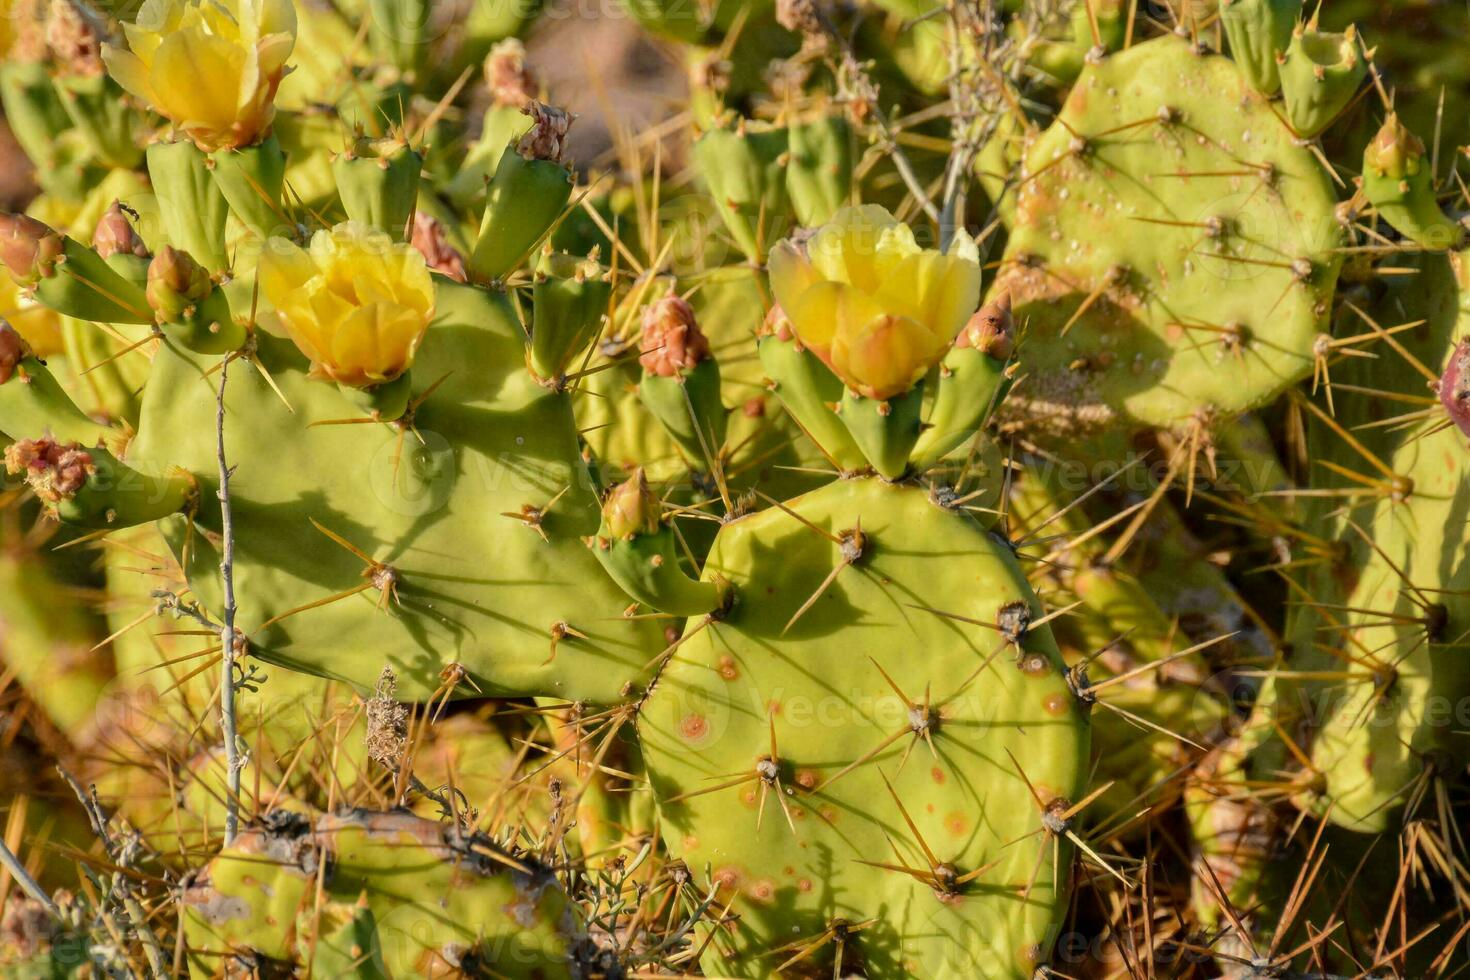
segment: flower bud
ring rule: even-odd
[[[662,527],[662,509],[658,500],[652,493],[643,468],[639,467],[629,479],[610,490],[603,504],[602,512],[604,529],[609,536],[618,539],[630,539],[639,535],[656,533]]]
[[[515,38],[508,38],[494,45],[486,59],[484,67],[486,82],[495,105],[522,109],[533,100],[539,88],[535,75],[525,66],[526,52],[523,43]]]
[[[420,211],[414,217],[410,243],[424,258],[429,269],[440,273],[457,282],[464,283],[467,278],[463,256],[449,243],[445,229],[439,221],[430,215]]]
[[[4,458],[7,473],[13,476],[21,475],[37,497],[49,504],[55,504],[73,498],[97,469],[93,457],[77,443],[61,443],[49,438],[34,440],[21,440],[6,448]]]
[[[527,160],[542,160],[559,163],[562,157],[569,128],[575,119],[573,115],[562,109],[531,99],[521,111],[532,118],[532,124],[516,146],[518,154]]]
[[[782,341],[791,341],[794,336],[792,329],[791,321],[779,303],[775,303],[768,311],[758,331],[760,336],[773,336]]]
[[[1395,113],[1390,113],[1382,126],[1365,150],[1364,163],[1366,168],[1370,168],[1379,176],[1394,180],[1401,180],[1416,175],[1419,171],[1425,155],[1425,147],[1422,141],[1402,124]]]
[[[684,299],[672,293],[643,309],[640,363],[649,374],[665,377],[673,377],[692,369],[710,356],[709,342],[698,326],[692,306]]]
[[[118,254],[128,254],[145,259],[149,256],[148,248],[134,228],[127,212],[118,200],[114,201],[99,221],[93,236],[93,247],[102,258],[106,259]]]
[[[187,253],[166,245],[151,262],[148,269],[146,293],[149,305],[162,321],[176,321],[186,316],[188,311],[209,296],[214,287],[208,272]]]
[[[1470,436],[1470,341],[1461,341],[1452,352],[1438,385],[1438,395],[1441,403],[1451,419],[1465,435]]]
[[[22,214],[0,214],[0,259],[18,281],[28,285],[53,274],[55,266],[64,249],[63,237],[43,222]]]
[[[1007,293],[981,307],[969,320],[957,339],[956,346],[960,348],[971,348],[1003,361],[1009,359],[1014,349],[1014,328],[1010,295]]]
[[[18,366],[31,353],[25,341],[20,335],[7,321],[0,317],[0,385],[7,383],[14,375]]]

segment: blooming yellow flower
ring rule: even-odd
[[[110,73],[122,87],[170,119],[205,151],[251,146],[267,131],[274,114],[273,100],[296,39],[296,12],[291,0],[145,0],[134,23],[123,25],[130,51],[105,44],[102,55]]]
[[[801,343],[816,354],[853,390],[867,397],[885,400],[906,391],[941,359],[980,301],[981,272],[974,242],[961,230],[948,254],[918,246],[910,229],[876,204],[842,209],[807,241],[805,247],[788,239],[777,244],[770,254],[769,269],[772,291]]]
[[[306,250],[283,238],[272,238],[259,262],[258,278],[262,296],[274,307],[276,320],[311,362],[313,375],[355,387],[370,387],[397,379],[410,366],[434,313],[434,286],[423,256],[409,244],[394,242],[388,235],[365,225],[346,223],[316,233]]]

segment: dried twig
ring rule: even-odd
[[[0,839],[0,865],[11,875],[26,894],[45,908],[47,912],[57,919],[61,918],[60,910],[52,899],[28,872],[20,860],[2,839]]]
[[[112,874],[110,887],[105,886],[98,876],[84,866],[82,870],[98,888],[101,895],[98,912],[105,917],[111,915],[105,905],[113,898],[117,901],[130,926],[142,945],[152,976],[161,980],[171,974],[166,967],[162,944],[149,923],[149,917],[138,898],[126,873],[119,871]],[[93,831],[103,844],[110,860],[119,869],[130,869],[136,864],[140,842],[135,833],[124,833],[120,839],[109,832],[109,818],[103,810],[94,785],[84,790],[80,783],[63,767],[57,765],[57,771],[79,800]],[[114,925],[114,930],[120,933],[121,929]]]
[[[221,703],[222,736],[225,744],[227,768],[226,818],[224,840],[226,845],[232,843],[238,832],[241,777],[244,761],[240,756],[235,709],[236,632],[234,626],[236,611],[233,572],[234,546],[233,522],[229,486],[232,471],[227,462],[225,444],[225,394],[229,363],[232,355],[227,354],[221,363],[220,380],[218,388],[216,425],[219,486],[217,494],[221,509],[222,555],[220,565],[223,595],[222,623],[220,629],[222,650]]]

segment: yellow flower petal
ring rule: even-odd
[[[878,284],[877,256],[884,233],[899,223],[883,208],[875,204],[840,209],[828,223],[813,237],[808,246],[808,253],[813,264],[825,279],[849,283],[866,292],[872,292]]]
[[[876,205],[842,209],[808,241],[805,256],[794,242],[780,243],[770,254],[771,285],[798,337],[830,366],[850,388],[871,397],[887,398],[907,390],[941,358],[979,303],[981,279],[977,247],[964,231],[957,232],[948,254],[920,247],[911,229]]]
[[[788,241],[782,241],[773,248],[768,259],[768,266],[772,293],[777,303],[789,312],[806,290],[819,281],[821,277],[801,249]]]
[[[153,89],[162,103],[158,108],[180,125],[188,129],[229,130],[236,118],[238,81],[246,54],[223,39],[192,30],[185,30],[165,38],[154,55],[152,66]]]
[[[146,103],[155,104],[157,100],[152,90],[150,74],[144,62],[133,52],[104,44],[101,53],[103,61],[110,74],[125,91]]]
[[[410,364],[426,324],[411,312],[393,304],[376,303],[371,305],[357,308],[342,324],[333,339],[332,369],[351,377],[360,377],[374,383],[398,377]]]
[[[926,326],[908,318],[886,313],[839,334],[833,346],[832,357],[835,370],[851,388],[870,398],[887,399],[908,390],[943,354],[949,344],[937,339]]]
[[[871,297],[841,282],[820,282],[805,291],[794,305],[785,311],[795,333],[802,343],[830,365],[829,355],[838,335],[883,314],[883,310]]]
[[[285,238],[273,237],[267,243],[258,261],[257,278],[262,294],[268,303],[274,306],[281,306],[292,293],[298,290],[317,274],[317,265],[311,256],[294,243]]]

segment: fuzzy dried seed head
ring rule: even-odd
[[[101,54],[102,44],[109,39],[105,21],[97,12],[78,0],[53,0],[46,25],[45,40],[57,64],[65,75],[100,78],[106,71]]]
[[[710,356],[710,343],[698,326],[693,308],[686,300],[672,293],[644,308],[642,315],[642,326],[640,363],[648,373],[663,377],[673,377],[692,369]]]
[[[378,680],[374,696],[366,702],[367,729],[364,741],[370,758],[393,772],[398,770],[407,743],[408,727],[408,709],[395,699],[396,677],[391,667],[385,666]]]
[[[464,283],[467,278],[463,256],[449,243],[445,229],[438,220],[423,212],[415,212],[410,241],[413,247],[422,254],[429,268],[457,282]]]
[[[825,46],[826,40],[818,5],[820,0],[776,0],[776,21],[787,30],[800,35],[805,46],[809,48],[820,48]]]
[[[0,946],[21,957],[36,956],[49,948],[54,925],[51,915],[43,905],[33,899],[12,896],[5,904],[4,914],[0,921]]]
[[[5,449],[4,458],[7,473],[13,476],[20,475],[38,498],[49,504],[56,504],[74,497],[96,471],[95,459],[77,443],[61,443],[49,438],[17,441]]]
[[[517,144],[517,153],[529,160],[542,160],[561,163],[568,132],[575,117],[564,110],[532,99],[522,108],[522,112],[531,117],[533,123]]]

